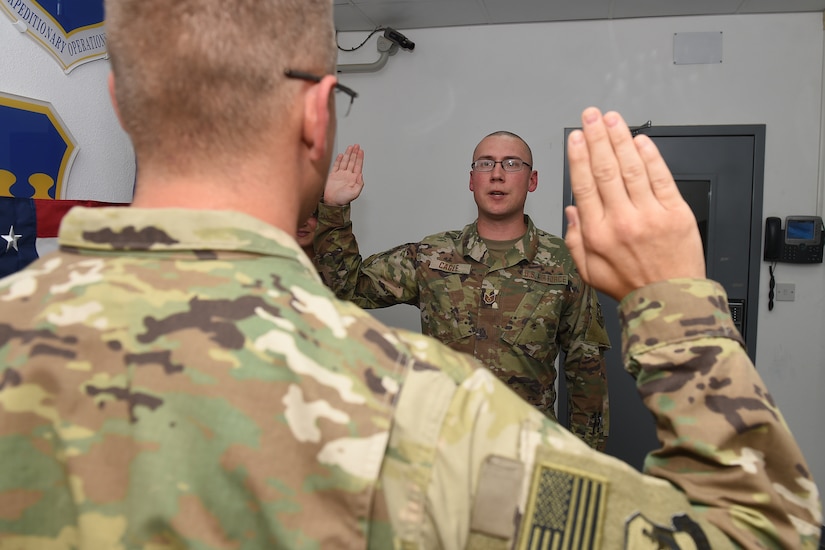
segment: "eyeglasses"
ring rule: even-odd
[[[532,165],[518,158],[510,158],[499,161],[495,161],[491,159],[480,159],[471,163],[471,168],[476,171],[483,172],[491,172],[494,168],[496,164],[501,164],[502,168],[505,172],[518,172],[525,166],[532,169]]]
[[[314,82],[320,82],[323,77],[309,73],[287,69],[284,73],[286,77]],[[353,89],[336,82],[334,89],[336,92],[340,92],[345,94],[349,97],[349,101],[346,112],[344,115],[345,118],[349,113],[353,102],[358,95]]]

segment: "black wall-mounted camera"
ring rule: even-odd
[[[412,51],[415,47],[415,43],[409,40],[408,38],[398,31],[394,29],[389,27],[385,27],[384,33],[384,37],[390,40],[395,43],[400,47],[407,50]]]

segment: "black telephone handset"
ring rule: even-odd
[[[777,217],[767,217],[765,224],[765,238],[763,259],[766,261],[805,264],[823,263],[823,249],[825,245],[823,238],[823,222],[821,217],[815,216],[787,216],[785,220],[785,229],[782,228],[781,219]]]
[[[767,217],[765,224],[764,251],[763,259],[766,261],[778,261],[781,256],[782,240],[781,219],[777,217]]]

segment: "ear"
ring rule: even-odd
[[[532,192],[536,190],[537,189],[538,181],[538,174],[536,170],[533,170],[531,173],[528,188],[528,192]]]
[[[474,191],[473,174],[472,170],[470,173],[469,182],[469,189],[471,192]]]
[[[112,106],[120,124],[123,128],[123,122],[119,112],[119,110],[116,98],[115,87],[115,78],[113,72],[110,72],[108,76],[108,89]]]
[[[334,120],[331,97],[336,80],[335,76],[327,75],[318,83],[309,87],[305,92],[304,99],[303,139],[309,150],[309,158],[314,161],[323,161],[327,158],[329,142],[328,137],[330,132],[334,133],[334,129],[330,130],[330,122]]]

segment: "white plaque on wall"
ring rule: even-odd
[[[673,50],[673,59],[674,64],[716,64],[722,63],[722,31],[716,31],[714,32],[692,32],[674,33]]]

